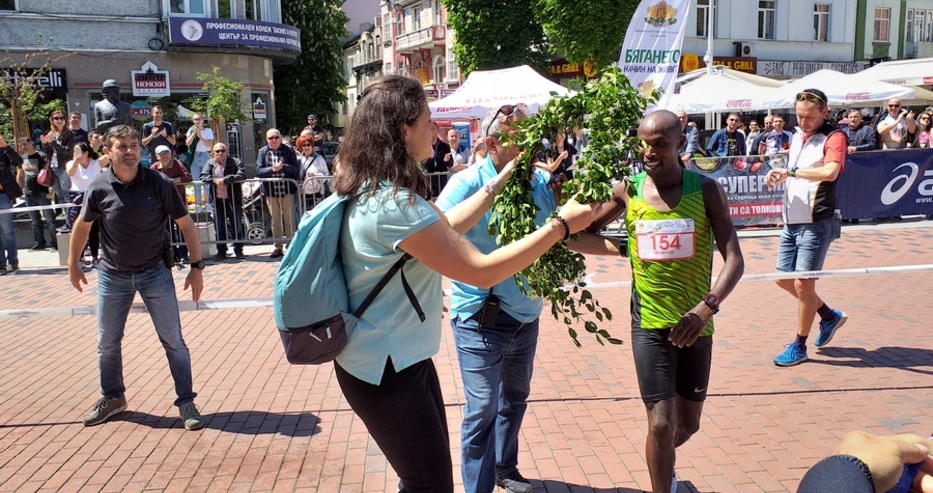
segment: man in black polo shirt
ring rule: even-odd
[[[114,415],[126,409],[121,344],[127,318],[135,293],[139,292],[166,352],[177,395],[175,402],[186,429],[193,430],[204,426],[193,402],[192,375],[189,351],[182,337],[175,288],[170,267],[172,254],[166,224],[170,217],[182,231],[189,252],[191,269],[185,281],[185,289],[191,288],[194,302],[199,299],[203,287],[201,245],[193,222],[173,182],[158,172],[141,166],[139,134],[131,126],[119,125],[109,129],[105,140],[111,152],[111,167],[91,182],[86,193],[80,216],[73,226],[69,251],[68,269],[71,283],[79,292],[87,282],[79,264],[92,222],[100,220],[101,260],[99,265],[97,315],[98,319],[98,357],[102,397],[82,419],[86,426],[101,424]]]

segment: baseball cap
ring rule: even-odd
[[[160,154],[164,152],[171,152],[171,150],[168,146],[164,145],[160,145],[156,147],[155,152],[156,154]]]
[[[309,114],[307,118],[308,119],[313,119],[317,120],[317,119],[316,115],[312,114]]]

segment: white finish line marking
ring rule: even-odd
[[[933,264],[842,269],[799,272],[780,272],[746,275],[740,281],[763,281],[785,279],[839,277],[863,275],[892,274],[933,270]],[[189,300],[178,301],[179,311],[199,311],[233,309],[266,308],[273,306],[273,298],[235,298],[237,299],[203,300],[196,303]],[[0,320],[27,318],[80,316],[96,315],[96,305],[10,310],[0,310]],[[632,281],[619,281],[621,282],[588,283],[586,289],[595,290],[630,286]],[[129,313],[148,313],[142,301],[133,304]]]

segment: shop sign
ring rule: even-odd
[[[252,104],[253,112],[253,118],[256,120],[267,120],[267,114],[266,103],[257,95],[254,99]]]
[[[713,66],[722,66],[734,70],[754,74],[758,72],[758,61],[757,57],[714,57],[713,62]],[[707,67],[706,63],[698,54],[683,54],[681,58],[680,67],[680,72],[688,72]]]
[[[150,106],[148,102],[144,100],[136,100],[131,104],[130,111],[132,117],[135,121],[144,122],[150,120]]]
[[[865,64],[861,63],[833,62],[782,61],[761,61],[758,65],[757,75],[776,77],[783,77],[797,78],[802,77],[823,69],[828,69],[844,73],[856,73],[863,69]]]
[[[67,95],[68,90],[67,86],[66,69],[52,69],[48,70],[44,75],[33,78],[33,82],[36,87],[52,95]],[[0,78],[11,81],[15,84],[22,78],[33,77],[36,72],[40,70],[35,68],[25,68],[18,71],[11,68],[0,68]]]
[[[285,50],[301,54],[300,30],[290,25],[250,20],[194,17],[171,15],[169,19],[169,43],[173,45],[222,46],[251,46]]]
[[[141,68],[141,70],[131,70],[133,94],[136,97],[151,97],[158,98],[170,96],[169,71],[160,71],[156,65],[148,61]]]

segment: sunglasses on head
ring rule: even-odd
[[[817,103],[821,105],[825,105],[826,103],[825,99],[819,95],[814,93],[805,91],[797,94],[795,99],[799,102],[804,101],[810,102]]]
[[[489,130],[494,122],[496,122],[499,116],[502,115],[506,117],[506,119],[516,112],[516,105],[503,105],[498,109],[496,113],[490,121],[485,130],[485,135],[489,135]]]

